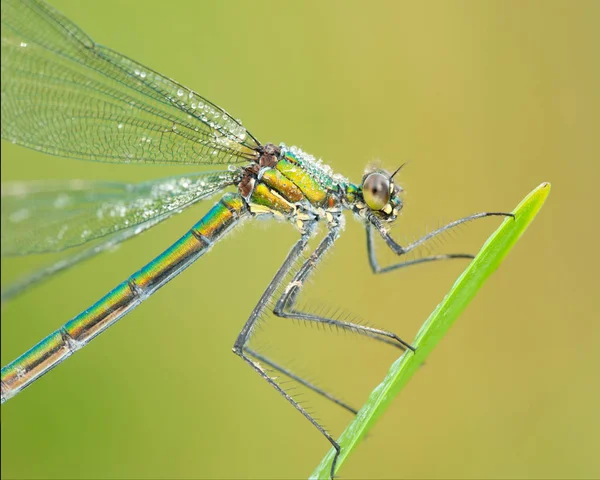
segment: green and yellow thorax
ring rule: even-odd
[[[324,220],[332,222],[339,218],[343,209],[349,209],[361,217],[371,211],[363,195],[365,177],[361,185],[352,184],[345,177],[334,173],[330,167],[296,147],[288,147],[282,144],[280,148],[268,143],[263,148],[263,152],[258,161],[243,169],[243,177],[239,184],[239,192],[246,201],[251,213],[256,215],[269,214],[291,220],[302,231],[307,220]],[[389,198],[376,214],[394,219],[402,205],[395,195]],[[394,192],[394,184],[390,182],[391,192]],[[401,190],[397,187],[396,194]]]

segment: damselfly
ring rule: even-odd
[[[113,163],[193,165],[225,165],[223,170],[167,178],[136,184],[91,182],[21,183],[4,186],[2,194],[2,254],[9,255],[55,252],[96,241],[93,246],[35,273],[2,293],[5,300],[38,281],[130,238],[188,207],[230,186],[237,193],[227,193],[178,241],[95,303],[1,370],[1,401],[6,401],[72,355],[199,258],[243,220],[267,215],[287,220],[299,231],[299,238],[252,311],[232,349],[320,431],[340,454],[336,440],[272,378],[267,370],[281,372],[356,414],[355,410],[249,347],[248,343],[258,319],[273,299],[273,313],[280,318],[327,324],[412,351],[412,347],[392,332],[296,310],[295,301],[309,275],[338,238],[344,223],[343,211],[350,211],[365,224],[369,260],[374,273],[384,273],[414,264],[453,258],[473,258],[465,253],[427,256],[380,268],[374,250],[374,234],[380,235],[390,249],[400,256],[412,251],[440,233],[471,220],[505,213],[482,213],[468,216],[435,230],[407,246],[398,244],[390,235],[387,227],[402,210],[401,189],[395,182],[397,174],[378,169],[368,171],[356,185],[296,147],[261,143],[227,112],[186,87],[110,49],[97,44],[76,25],[41,0],[2,0],[1,135],[5,140],[58,156]],[[326,233],[316,248],[296,269],[319,225],[326,227]],[[280,298],[273,298],[279,286],[285,286]]]

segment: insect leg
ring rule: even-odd
[[[317,393],[356,415],[359,411],[313,384],[305,380],[289,370],[281,366],[259,353],[247,347],[244,347],[244,351],[261,362],[267,365]]]
[[[413,259],[383,267],[380,266],[377,260],[373,235],[373,227],[369,222],[366,226],[367,247],[369,262],[374,274],[386,273],[390,271],[405,267],[434,261],[450,259],[471,259],[475,256],[471,254],[443,254]]]
[[[494,212],[485,212],[472,215],[452,222],[444,226],[434,230],[404,247],[395,242],[391,237],[381,221],[373,214],[368,215],[368,221],[376,228],[391,250],[398,255],[402,255],[411,251],[420,246],[432,238],[444,232],[464,223],[477,219],[492,216],[501,216],[514,218],[514,214],[510,213]]]
[[[279,317],[320,323],[334,326],[338,328],[362,334],[378,340],[393,344],[403,350],[408,349],[414,351],[414,348],[395,334],[387,331],[362,325],[298,311],[293,308],[298,294],[303,286],[306,279],[336,240],[339,234],[339,225],[333,225],[325,237],[310,256],[304,263],[288,285],[284,292],[275,305],[274,312]]]
[[[294,246],[277,272],[269,284],[250,315],[234,344],[233,348],[233,352],[239,356],[247,363],[264,379],[276,390],[326,437],[336,451],[331,470],[332,479],[335,467],[340,451],[340,446],[335,440],[310,414],[267,374],[264,368],[246,352],[246,346],[249,340],[255,325],[276,290],[293,267],[296,261],[306,248],[313,228],[309,226],[308,230]]]

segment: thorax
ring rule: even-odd
[[[346,192],[349,182],[343,177],[333,174],[330,168],[295,147],[265,145],[266,153],[262,155],[258,162],[245,168],[243,179],[239,185],[239,191],[248,204],[251,213],[258,215],[267,214],[290,220],[299,230],[304,231],[306,222],[321,221],[336,222],[345,206]]]

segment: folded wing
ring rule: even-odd
[[[2,58],[1,88],[2,94],[1,117],[1,137],[10,141],[51,154],[89,160],[118,163],[155,163],[188,165],[241,163],[257,159],[259,142],[236,120],[225,111],[184,86],[110,49],[97,44],[73,23],[47,4],[36,0],[2,0],[1,54]]]
[[[0,226],[1,252],[3,256],[26,255],[36,253],[56,252],[125,230],[130,233],[126,238],[157,223],[201,200],[239,181],[240,171],[220,171],[189,174],[134,184],[111,182],[97,182],[77,181],[10,183],[2,185]]]

